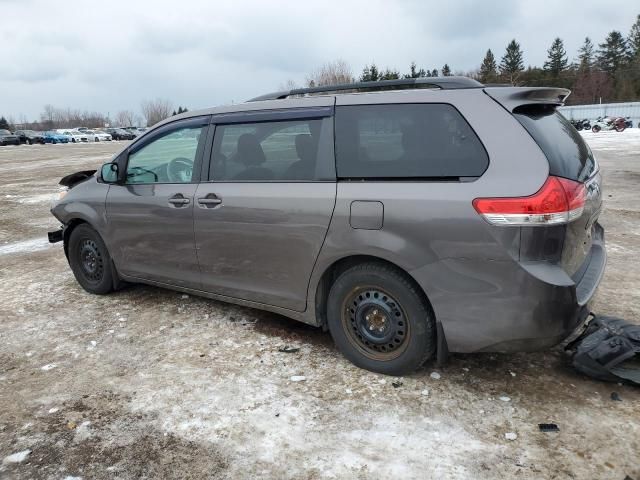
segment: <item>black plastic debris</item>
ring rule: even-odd
[[[542,432],[558,432],[559,428],[557,424],[553,423],[541,423],[537,426],[539,426],[539,430]]]
[[[301,348],[293,347],[286,346],[284,347],[280,347],[278,350],[278,352],[285,353],[295,353],[299,351],[300,349]]]
[[[403,384],[402,382],[398,381],[397,382],[393,382],[392,385],[394,388],[398,388],[402,386]]]
[[[610,398],[611,396],[611,400],[616,401],[622,401],[622,399],[617,392],[612,392]]]
[[[604,316],[594,316],[582,335],[565,348],[573,353],[572,364],[577,370],[596,379],[613,382],[625,381],[640,385],[640,325],[634,325],[620,318]]]

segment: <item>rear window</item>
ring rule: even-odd
[[[538,144],[548,159],[550,175],[558,176],[583,182],[591,176],[596,169],[597,164],[590,149],[581,136],[566,118],[556,111],[555,106],[549,105],[530,106],[520,107],[514,111],[514,115]]]
[[[386,179],[401,178],[456,179],[463,177],[479,177],[488,167],[488,156],[480,141],[469,125],[455,108],[447,104],[400,104],[387,105],[340,106],[336,108],[335,125],[335,136],[337,171],[339,178],[377,178]]]

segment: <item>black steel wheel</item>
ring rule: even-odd
[[[348,334],[349,339],[366,357],[381,361],[397,358],[406,348],[410,334],[410,328],[404,311],[398,301],[389,293],[379,288],[372,286],[355,288],[350,295],[346,296],[343,304],[342,317],[343,327]]]
[[[418,285],[407,274],[386,263],[368,262],[353,266],[340,274],[331,287],[327,302],[327,322],[332,336],[339,350],[357,366],[380,373],[392,375],[401,375],[412,372],[419,367],[436,352],[436,333],[434,316],[428,301]]]
[[[69,237],[67,249],[69,262],[75,277],[79,284],[90,293],[103,294],[113,291],[114,285],[111,258],[105,245],[98,233],[86,224],[81,224],[73,229]]]

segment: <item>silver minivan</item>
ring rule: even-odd
[[[600,174],[593,154],[572,125],[557,110],[570,91],[556,88],[487,87],[463,76],[385,81],[294,90],[266,95],[242,104],[190,112],[167,119],[136,139],[98,171],[77,172],[60,181],[69,191],[51,209],[63,228],[50,234],[50,241],[64,241],[64,250],[78,283],[89,292],[105,295],[125,282],[149,284],[271,311],[329,330],[339,350],[359,367],[394,375],[410,372],[435,356],[441,363],[449,352],[524,351],[548,348],[562,341],[586,320],[591,299],[603,275],[606,258],[603,231],[597,221],[601,206]]]

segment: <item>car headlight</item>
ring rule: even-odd
[[[70,188],[66,187],[59,187],[59,190],[52,197],[50,203],[52,208],[66,196]]]

